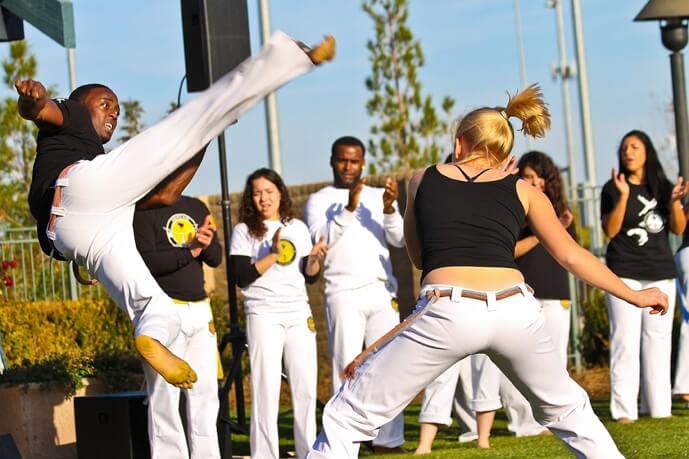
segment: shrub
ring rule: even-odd
[[[136,388],[136,373],[142,371],[133,346],[133,328],[127,316],[108,300],[81,299],[77,301],[55,302],[20,302],[0,301],[0,329],[8,369],[0,378],[0,383],[19,384],[33,382],[41,383],[45,386],[63,386],[71,393],[80,386],[82,377],[99,376],[112,391]]]

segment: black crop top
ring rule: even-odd
[[[454,266],[505,267],[518,269],[514,257],[515,245],[521,229],[525,223],[525,213],[516,191],[517,176],[509,175],[500,180],[481,182],[467,182],[453,179],[442,174],[434,165],[426,170],[417,191],[414,206],[418,236],[422,255],[422,279],[435,268]]]

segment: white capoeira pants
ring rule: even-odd
[[[504,406],[505,412],[508,419],[508,429],[517,436],[526,436],[537,435],[546,429],[535,421],[530,405],[524,397],[486,355],[482,354],[471,355],[474,398],[471,404],[472,409],[479,412],[494,411]],[[565,369],[567,364],[567,353],[568,337],[570,326],[569,300],[536,299],[541,305],[544,318],[546,331],[552,341]]]
[[[505,412],[508,419],[508,429],[517,436],[527,436],[538,435],[546,429],[534,419],[532,410],[527,400],[516,388],[490,359],[486,354],[475,354],[471,356],[473,392],[473,398],[470,405],[475,412],[481,412],[496,411],[502,407],[504,402]]]
[[[329,345],[332,361],[332,372],[333,392],[337,393],[342,383],[341,373],[344,369],[362,350],[363,346],[368,346],[398,324],[400,320],[399,311],[393,301],[394,297],[384,282],[376,282],[363,287],[339,292],[335,294],[326,295],[326,310]],[[401,413],[386,425],[382,426],[378,434],[372,441],[373,445],[393,448],[404,444],[404,423],[403,414]]]
[[[316,346],[316,332],[309,327],[309,318],[312,321],[310,307],[306,304],[295,308],[295,312],[281,313],[247,314],[246,321],[251,373],[251,408],[250,441],[251,457],[257,459],[279,459],[278,417],[282,369],[284,367],[290,389],[293,408],[295,446],[297,457],[304,458],[316,437],[317,365]]]
[[[179,410],[180,389],[169,384],[144,361],[143,365],[147,384],[148,400],[148,430],[152,459],[184,458],[199,459],[219,459],[220,455],[216,424],[219,406],[217,377],[218,373],[217,343],[209,300],[196,302],[175,304],[179,314],[181,331],[170,344],[169,350],[189,363],[196,372],[198,379],[193,388],[185,391],[188,436],[185,434]]]
[[[689,394],[689,247],[679,251],[676,255],[675,260],[678,267],[678,292],[681,322],[676,365],[673,390],[673,394]]]
[[[541,304],[545,320],[546,329],[554,344],[564,366],[566,367],[568,362],[568,348],[571,317],[571,300],[549,299],[536,298]]]
[[[470,402],[473,397],[473,390],[471,382],[472,374],[470,358],[468,357],[450,367],[427,386],[424,391],[418,422],[450,426],[452,422],[451,412],[453,407],[459,421],[460,431],[458,441],[465,442],[476,440],[478,436],[475,413],[470,407]]]
[[[629,287],[635,290],[656,287],[667,295],[669,306],[667,315],[651,315],[647,309],[638,308],[612,295],[606,294],[610,326],[610,356],[611,414],[613,419],[628,418],[634,420],[638,418],[639,411],[637,401],[641,396],[643,412],[647,412],[652,417],[671,417],[671,336],[674,313],[676,283],[674,279],[655,281],[644,281],[621,278]]]
[[[417,306],[421,310],[403,331],[363,362],[353,378],[345,382],[328,403],[323,413],[323,428],[308,458],[357,458],[359,442],[374,438],[379,427],[398,415],[420,390],[458,361],[473,353],[486,353],[529,401],[538,422],[560,437],[578,458],[622,458],[609,434],[593,412],[587,394],[571,379],[561,363],[554,346],[546,333],[540,305],[528,291],[525,285],[521,284],[522,293],[500,300],[482,301],[461,297],[461,287],[454,287],[453,296],[428,301],[423,297]],[[423,294],[430,289],[448,286],[430,285],[422,290]]]
[[[221,78],[210,88],[161,121],[113,150],[90,161],[81,161],[69,171],[63,184],[61,204],[64,212],[55,225],[54,247],[67,258],[86,266],[91,275],[99,280],[109,295],[133,319],[136,335],[146,335],[169,347],[177,338],[180,328],[179,309],[158,286],[136,249],[132,224],[135,204],[164,179],[195,155],[205,145],[268,94],[290,80],[313,69],[312,62],[293,40],[277,31],[259,54],[245,61],[237,69]]]

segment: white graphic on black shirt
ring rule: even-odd
[[[636,228],[629,229],[626,233],[626,235],[632,238],[636,237],[638,246],[643,246],[649,241],[648,233],[655,234],[661,232],[664,228],[664,221],[661,215],[656,212],[657,204],[657,200],[654,198],[649,200],[638,194],[637,198],[643,206],[638,215],[641,219]]]

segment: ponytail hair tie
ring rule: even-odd
[[[497,110],[505,120],[508,120],[509,117],[505,109],[504,109]]]

